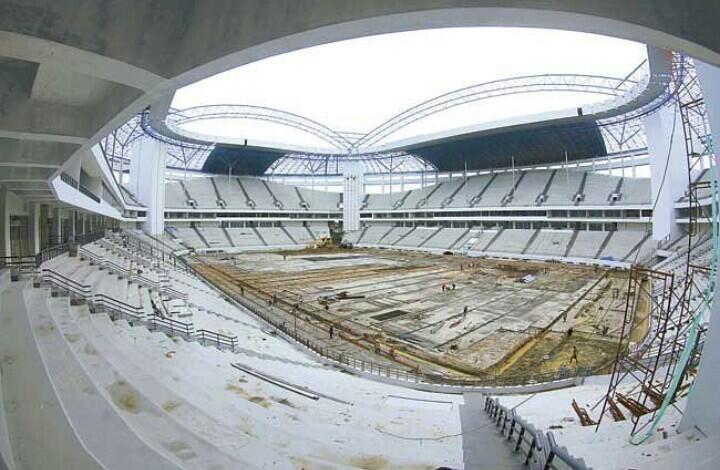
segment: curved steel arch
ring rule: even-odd
[[[208,137],[182,129],[181,125],[197,121],[215,119],[248,119],[272,122],[301,130],[317,137],[343,152],[350,154],[369,148],[388,136],[417,121],[429,116],[457,106],[491,98],[524,93],[541,92],[575,92],[599,94],[611,97],[620,97],[625,95],[640,83],[642,79],[635,76],[647,72],[641,68],[642,64],[627,77],[623,78],[578,74],[553,74],[533,75],[495,80],[474,85],[451,91],[425,101],[402,112],[365,134],[353,132],[338,132],[319,122],[293,113],[262,106],[228,104],[200,106],[179,110],[170,110],[165,119],[168,130],[177,135],[198,141]]]
[[[364,160],[376,160],[386,153],[372,148],[372,144],[416,121],[456,106],[489,98],[523,93],[556,91],[594,93],[612,97],[626,97],[623,102],[610,108],[619,110],[625,107],[625,111],[612,115],[612,111],[600,111],[611,115],[606,118],[599,118],[596,124],[608,131],[603,134],[606,141],[614,138],[620,148],[640,142],[641,135],[635,134],[637,127],[626,124],[666,104],[673,94],[672,83],[668,85],[660,74],[649,74],[643,62],[624,78],[575,74],[555,74],[535,75],[496,80],[474,85],[449,92],[426,101],[404,111],[367,133],[347,132],[336,131],[321,123],[295,114],[267,107],[244,105],[222,105],[200,106],[182,110],[170,109],[161,123],[154,126],[147,111],[143,113],[142,130],[150,136],[168,143],[172,147],[196,150],[190,158],[184,155],[177,159],[185,164],[202,159],[215,144],[207,135],[196,134],[180,128],[181,124],[207,119],[252,119],[278,123],[313,134],[337,148],[341,152],[332,152],[333,158],[360,158]],[[663,92],[641,106],[629,108],[634,98],[633,90],[652,82],[656,85],[662,81]],[[683,55],[675,53],[676,67],[673,81],[678,82],[678,62],[682,63]],[[294,156],[287,160],[299,158]]]
[[[189,132],[181,128],[182,124],[203,120],[218,119],[247,119],[271,122],[298,129],[309,133],[317,137],[339,149],[345,151],[353,144],[346,136],[317,121],[292,113],[277,109],[262,106],[227,104],[217,105],[200,106],[178,110],[172,110],[166,117],[165,121],[168,128],[179,135],[193,136]]]
[[[383,139],[409,125],[424,118],[457,106],[496,97],[533,92],[577,92],[599,94],[614,97],[623,96],[640,82],[636,79],[576,74],[543,74],[501,79],[474,85],[449,92],[430,99],[406,110],[391,118],[366,134],[353,144],[353,149],[366,148],[376,144]]]

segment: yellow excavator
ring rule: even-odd
[[[322,236],[318,238],[309,242],[308,248],[315,249],[324,248],[328,248],[333,246],[333,241],[331,237],[327,236]]]

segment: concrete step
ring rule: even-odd
[[[102,323],[97,327],[88,313],[82,314],[82,308],[71,308],[81,312],[75,324],[83,339],[72,344],[77,356],[93,370],[98,380],[107,382],[122,380],[125,388],[140,398],[140,403],[149,406],[147,412],[156,416],[152,419],[163,419],[168,427],[174,432],[181,434],[174,440],[186,443],[187,448],[183,455],[194,454],[192,466],[189,461],[184,461],[184,466],[201,468],[205,465],[220,468],[253,468],[243,448],[249,443],[247,437],[225,426],[208,416],[201,408],[193,406],[169,387],[161,384],[157,374],[144,368],[145,358],[137,354],[134,347],[119,349],[111,339],[117,334],[110,328],[103,330]]]
[[[26,289],[24,293],[28,317],[32,326],[35,339],[59,398],[79,438],[96,458],[107,468],[145,468],[174,469],[181,468],[178,461],[174,463],[156,449],[151,448],[148,443],[142,440],[104,396],[108,391],[98,389],[78,362],[48,310],[48,292],[44,289]],[[54,303],[61,304],[66,299],[53,299]]]
[[[88,450],[60,400],[36,345],[28,319],[21,284],[15,284],[2,293],[2,307],[0,311],[0,355],[2,359],[2,396],[9,441],[12,449],[13,467],[30,469],[61,468],[84,470],[98,470],[103,467]]]

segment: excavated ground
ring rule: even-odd
[[[595,371],[614,357],[625,312],[628,273],[589,267],[537,262],[479,259],[374,249],[344,250],[329,248],[299,251],[206,255],[191,260],[202,274],[229,295],[263,306],[273,318],[323,346],[366,361],[461,379],[498,376],[527,376],[531,380],[565,369],[572,371],[579,367]],[[641,338],[648,322],[638,313],[632,339]],[[534,282],[522,283],[519,279],[529,274],[535,276]]]

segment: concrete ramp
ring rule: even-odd
[[[460,408],[464,470],[507,469],[519,470],[526,468],[520,459],[519,455],[512,452],[512,448],[506,441],[484,410],[484,396],[480,393],[463,393],[464,403]]]

